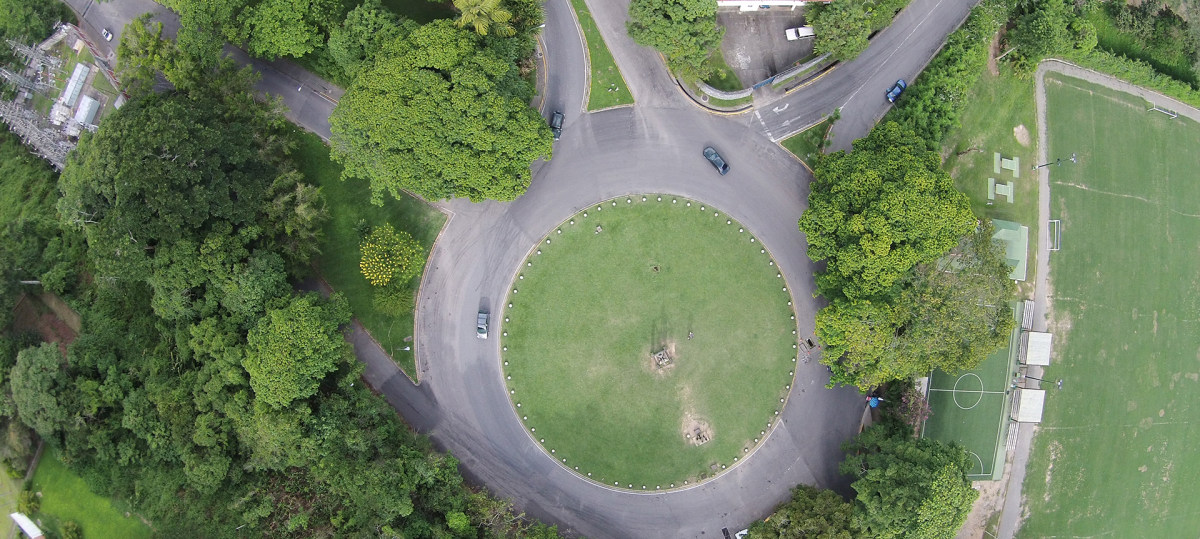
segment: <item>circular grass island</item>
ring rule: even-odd
[[[792,382],[796,352],[796,325],[785,281],[763,246],[735,220],[705,204],[667,195],[620,197],[585,209],[545,236],[518,271],[499,321],[504,376],[516,413],[532,437],[562,465],[606,486],[637,490],[659,490],[684,487],[716,475],[747,457],[773,427]]]

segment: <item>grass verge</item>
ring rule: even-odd
[[[1078,152],[1079,163],[1050,168],[1051,216],[1062,220],[1062,245],[1051,257],[1055,359],[1043,378],[1064,380],[1064,389],[1047,394],[1044,418],[1033,444],[1024,491],[1029,513],[1020,536],[1184,537],[1194,535],[1200,524],[1194,501],[1200,492],[1200,455],[1190,441],[1200,438],[1200,425],[1193,421],[1200,409],[1194,396],[1200,387],[1196,348],[1200,333],[1195,314],[1200,303],[1196,248],[1200,238],[1200,125],[1182,117],[1172,120],[1161,114],[1147,112],[1142,99],[1059,75],[1046,76],[1050,156]]]
[[[58,532],[63,522],[73,521],[79,524],[85,537],[108,538],[125,538],[132,539],[150,537],[152,531],[136,516],[125,516],[113,506],[110,500],[92,493],[83,480],[66,468],[51,451],[47,450],[40,460],[32,481],[32,490],[36,493],[41,493],[40,509],[36,517],[45,529]]]
[[[361,274],[359,264],[361,254],[359,249],[360,237],[356,227],[361,220],[371,227],[389,223],[398,230],[406,231],[421,243],[426,257],[446,220],[445,215],[420,199],[406,194],[402,199],[387,198],[382,206],[371,205],[369,188],[365,181],[340,179],[342,167],[329,159],[329,149],[317,136],[307,132],[297,132],[299,146],[293,154],[297,164],[310,182],[321,187],[327,202],[330,218],[324,229],[322,252],[316,261],[318,271],[334,289],[347,297],[355,316],[402,369],[412,378],[416,375],[413,352],[400,350],[407,345],[405,339],[414,334],[414,318],[412,312],[401,316],[390,316],[378,311],[373,304],[374,289]],[[412,282],[414,289],[421,279],[419,274]]]
[[[526,425],[554,457],[596,481],[632,489],[678,486],[714,475],[753,447],[782,404],[796,355],[790,299],[768,254],[728,216],[700,203],[665,195],[620,198],[600,211],[591,207],[548,235],[515,282],[498,325],[510,388]],[[673,363],[665,368],[655,368],[652,354],[666,348],[673,352]],[[687,438],[698,427],[711,436],[708,442],[698,446]]]
[[[823,152],[827,134],[832,126],[834,119],[828,118],[818,123],[801,132],[791,136],[781,141],[782,146],[798,158],[810,169],[814,167],[817,160]]]
[[[1032,79],[1020,79],[1013,75],[1010,67],[1002,66],[998,76],[985,71],[970,91],[969,104],[960,116],[960,125],[949,133],[943,146],[944,167],[954,179],[958,189],[968,195],[974,213],[978,216],[1017,222],[1029,227],[1030,248],[1028,254],[1026,281],[1018,284],[1018,296],[1031,297],[1036,270],[1036,249],[1034,245],[1039,226],[1037,212],[1037,175],[1032,169],[1036,155],[1036,114],[1034,102],[1034,87]],[[988,178],[995,178],[998,184],[1013,182],[1014,191],[1011,204],[1002,194],[988,200]],[[1014,178],[1011,171],[1001,169],[999,174],[994,169],[996,151],[1006,158],[1019,158],[1018,177]]]
[[[583,0],[571,0],[571,4],[575,12],[584,36],[591,69],[589,94],[587,108],[590,112],[616,106],[633,104],[634,100],[616,63],[602,37]]]
[[[724,58],[722,51],[718,49],[709,57],[705,64],[713,70],[713,75],[707,78],[704,82],[719,90],[726,91],[735,91],[744,89],[744,87],[734,71],[730,68]]]

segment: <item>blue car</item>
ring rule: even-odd
[[[886,96],[889,102],[893,102],[900,96],[903,91],[907,87],[906,83],[903,79],[899,79],[892,88],[888,90]]]
[[[710,147],[706,147],[703,151],[704,156],[714,167],[722,175],[728,174],[729,166],[714,148]]]

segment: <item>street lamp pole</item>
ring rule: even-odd
[[[1057,158],[1057,160],[1034,166],[1033,169],[1034,170],[1052,165],[1061,166],[1063,162],[1063,158]],[[1077,153],[1072,153],[1069,161],[1073,163],[1077,163]]]
[[[1022,376],[1026,379],[1038,380],[1036,381],[1048,383],[1049,381],[1044,379],[1027,375]],[[1057,389],[1061,390],[1063,385],[1063,379],[1058,379],[1053,382],[1057,385]]]

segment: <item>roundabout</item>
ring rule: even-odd
[[[786,283],[766,248],[740,223],[703,202],[667,195],[629,195],[592,205],[561,223],[534,247],[515,278],[504,305],[501,338],[504,380],[517,414],[544,451],[565,467],[605,486],[636,490],[666,490],[693,485],[718,475],[746,459],[773,428],[795,376],[797,325]]]

